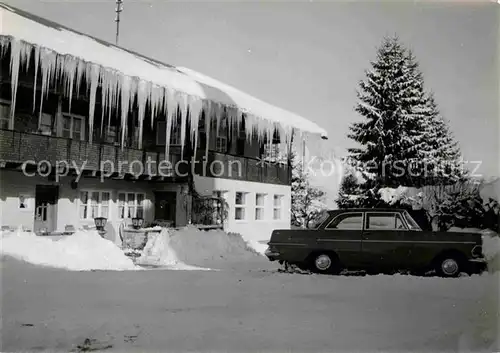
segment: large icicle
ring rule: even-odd
[[[213,109],[214,109],[213,105],[211,101],[205,101],[206,106],[205,107],[205,126],[206,136],[205,157],[205,162],[208,161],[208,154],[210,143],[210,138],[212,131],[211,126],[212,128],[211,119],[213,115]]]
[[[86,64],[83,60],[79,60],[77,61],[76,74],[76,91],[77,99],[79,98],[81,85],[83,77],[86,72]],[[69,104],[71,105],[71,96]]]
[[[87,66],[87,83],[90,79],[89,109],[89,143],[92,143],[93,137],[94,116],[95,110],[96,96],[97,88],[99,84],[100,72],[100,66],[96,64],[91,64]]]
[[[166,124],[166,130],[165,153],[165,159],[169,161],[169,151],[170,143],[172,128],[177,121],[177,102],[176,102],[173,90],[169,89],[165,89],[164,96],[164,105]]]
[[[18,83],[19,75],[19,71],[21,56],[21,45],[20,41],[16,39],[11,39],[11,58],[10,62],[11,82],[11,95],[12,99],[11,109],[10,113],[11,113],[9,124],[9,129],[13,129],[14,125],[14,121],[16,101]]]
[[[184,154],[184,147],[186,139],[187,116],[188,106],[187,101],[187,97],[184,93],[179,95],[178,103],[181,116],[181,124],[180,131],[181,137],[180,135],[181,141],[181,160],[183,160]]]
[[[41,125],[43,109],[43,102],[48,96],[50,82],[56,67],[56,55],[51,51],[42,47],[40,57],[42,76],[42,84],[40,96],[41,97],[40,104],[39,114],[38,127],[42,126]]]
[[[120,75],[121,101],[120,99],[121,113],[121,142],[122,150],[124,145],[125,139],[125,132],[127,123],[131,97],[131,83],[132,79],[129,77],[124,75]]]
[[[158,114],[158,113],[162,108],[163,101],[162,97],[162,93],[163,93],[161,88],[155,85],[153,85],[150,94],[150,108],[151,114],[150,119],[151,129],[154,130],[154,119]]]
[[[196,157],[196,153],[198,145],[198,139],[199,121],[202,109],[203,109],[203,103],[200,99],[194,98],[190,98],[189,104],[189,112],[191,127],[190,132],[193,150]]]
[[[77,70],[78,60],[66,54],[65,58],[63,72],[66,78],[66,84],[65,95],[69,101],[69,113],[71,113],[71,106],[74,86],[75,84],[75,77]]]
[[[34,71],[35,69],[34,76],[34,81],[33,100],[33,113],[35,112],[36,106],[36,92],[38,72],[39,67],[40,63],[40,48],[39,46],[35,46],[34,63]]]
[[[261,116],[256,116],[252,111],[242,110],[238,107],[225,105],[221,102],[190,96],[167,87],[134,77],[124,75],[118,72],[70,55],[61,55],[49,49],[0,35],[1,50],[4,55],[9,44],[12,48],[10,65],[13,105],[9,125],[14,123],[14,111],[20,68],[25,62],[28,69],[34,54],[34,66],[35,74],[34,81],[33,104],[34,110],[36,105],[36,91],[38,72],[40,67],[42,79],[39,125],[40,124],[43,110],[43,101],[47,96],[54,78],[63,85],[63,95],[69,99],[70,111],[75,84],[77,100],[84,77],[90,98],[89,107],[89,126],[93,131],[96,95],[99,82],[102,88],[102,110],[101,135],[103,131],[104,115],[108,113],[108,131],[111,124],[111,115],[119,110],[121,118],[121,145],[123,149],[129,121],[129,114],[134,105],[134,100],[137,99],[139,127],[139,144],[142,149],[145,112],[149,106],[151,115],[151,126],[154,131],[154,119],[160,112],[165,112],[166,122],[166,139],[165,148],[166,158],[169,158],[169,149],[172,130],[179,123],[182,155],[187,136],[191,137],[191,142],[196,151],[198,140],[199,119],[202,110],[205,117],[205,126],[207,130],[205,155],[207,159],[214,118],[216,137],[220,130],[221,118],[226,118],[229,128],[228,133],[231,138],[238,136],[243,119],[245,115],[245,134],[248,139],[256,138],[261,144],[272,145],[274,132],[278,132],[281,143],[291,147],[294,128],[285,121],[278,123]],[[307,138],[302,130],[297,130],[295,138],[298,142]],[[93,136],[92,132],[89,137],[90,142]],[[185,129],[190,126],[189,132]]]
[[[148,99],[150,95],[150,91],[151,87],[146,81],[139,80],[137,96],[138,111],[139,135],[138,148],[142,150],[142,140],[144,120],[146,107]]]

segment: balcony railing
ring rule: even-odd
[[[74,169],[99,172],[106,176],[127,175],[142,176],[185,177],[192,167],[186,162],[182,162],[181,155],[172,149],[169,164],[165,160],[165,153],[146,151],[100,143],[93,143],[65,138],[0,129],[0,161],[21,164],[26,162],[37,164],[45,160],[52,166],[60,165]],[[208,160],[204,162],[204,151],[198,151],[196,163],[194,170],[196,175],[275,184],[289,185],[290,181],[289,169],[286,164],[265,162],[257,159],[209,151]]]
[[[100,172],[107,176],[125,175],[130,174],[136,176],[153,176],[174,177],[175,171],[175,164],[181,160],[180,155],[171,154],[170,163],[159,164],[165,159],[165,153],[151,152],[111,145],[99,143],[93,143],[65,138],[29,133],[7,130],[0,130],[0,161],[7,162],[37,164],[45,160],[52,166],[58,165],[74,169]],[[189,167],[186,163],[179,163],[177,176],[185,176]],[[161,173],[157,167],[161,166]]]
[[[265,183],[289,185],[291,181],[288,164],[269,162],[255,158],[245,157],[209,151],[207,161],[203,163],[205,155],[204,151],[198,151],[197,156],[197,162],[194,168],[196,174],[202,176],[215,177]]]

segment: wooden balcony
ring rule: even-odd
[[[181,160],[180,151],[171,148],[170,162],[165,161],[165,152],[156,152],[146,151],[100,143],[93,143],[65,138],[16,131],[0,129],[0,161],[17,168],[24,163],[28,163],[32,166],[46,160],[54,170],[57,165],[67,167],[71,170],[82,170],[84,174],[101,175],[112,178],[124,178],[135,177],[140,179],[185,180],[191,169],[190,163]],[[204,152],[199,149],[194,170],[196,175],[201,176],[214,177],[264,183],[290,185],[289,167],[284,164],[265,162],[257,159],[209,151],[207,163],[203,163]]]
[[[100,175],[111,177],[127,178],[131,176],[139,178],[176,180],[185,178],[190,166],[186,163],[179,163],[177,174],[175,176],[175,168],[169,169],[181,160],[180,155],[172,154],[170,160],[170,164],[164,161],[165,153],[150,152],[107,144],[95,143],[51,136],[0,129],[0,161],[13,166],[18,167],[24,163],[35,165],[43,161],[49,162],[54,171],[57,165],[64,167],[68,166],[70,170],[83,170],[85,174]]]
[[[196,164],[194,168],[196,175],[200,176],[215,177],[238,180],[265,183],[284,185],[290,185],[291,181],[290,169],[287,164],[267,162],[256,158],[243,157],[235,155],[219,153],[214,151],[209,151],[206,163],[204,161],[205,151],[198,150]]]

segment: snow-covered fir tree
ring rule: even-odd
[[[402,45],[397,37],[385,38],[377,53],[377,60],[371,63],[371,69],[366,72],[366,79],[359,82],[358,99],[355,111],[364,117],[363,121],[352,124],[348,136],[361,146],[349,149],[348,165],[352,168],[363,171],[366,177],[364,182],[353,185],[351,177],[344,179],[338,202],[340,208],[351,203],[345,201],[356,199],[356,205],[364,207],[372,207],[382,204],[377,191],[382,187],[396,187],[400,185],[420,187],[429,183],[449,183],[452,178],[451,173],[436,173],[445,165],[450,164],[450,157],[455,165],[459,154],[457,147],[444,120],[440,115],[432,95],[426,94],[423,77],[414,55]]]
[[[303,167],[303,162],[301,158],[297,158],[297,154],[291,153],[292,171],[291,196],[291,222],[293,226],[306,228],[308,224],[318,216],[321,212],[327,208],[324,202],[325,192],[311,184],[309,180],[309,176]]]
[[[449,184],[465,181],[468,177],[468,172],[464,167],[462,157],[458,143],[454,138],[449,126],[449,121],[444,118],[441,114],[434,99],[434,96],[431,92],[428,96],[427,101],[430,111],[429,130],[427,133],[427,142],[430,152],[427,157],[428,163],[426,185]]]

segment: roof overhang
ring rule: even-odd
[[[88,65],[99,65],[101,74],[105,71],[114,75],[124,75],[136,81],[134,94],[144,86],[149,95],[158,88],[172,91],[179,103],[178,94],[188,96],[192,99],[207,100],[228,107],[236,109],[242,114],[253,115],[255,122],[264,121],[268,126],[264,129],[269,131],[269,124],[282,130],[317,135],[327,139],[327,131],[316,124],[300,116],[262,101],[237,89],[190,69],[168,65],[62,26],[6,5],[0,3],[0,42],[4,50],[8,38],[24,45],[80,60]],[[43,52],[39,60],[43,60]]]

